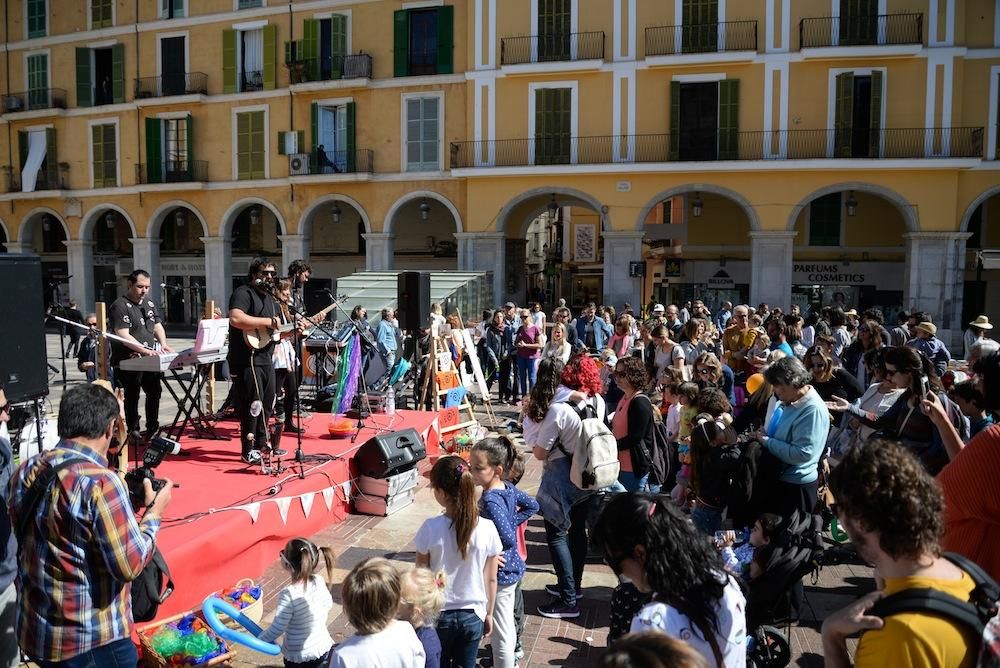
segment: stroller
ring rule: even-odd
[[[791,656],[789,641],[791,624],[790,620],[791,592],[793,585],[807,574],[818,570],[824,551],[821,515],[796,513],[784,521],[777,536],[770,543],[771,552],[760,576],[748,582],[747,633],[747,664],[755,668],[780,668],[789,664]],[[773,625],[782,619],[786,620],[784,630]]]

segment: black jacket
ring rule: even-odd
[[[653,425],[654,419],[651,402],[641,397],[637,393],[629,403],[627,416],[628,420],[628,434],[623,438],[617,440],[618,450],[623,451],[628,450],[631,456],[633,472],[637,478],[645,476],[649,469],[648,453],[651,453],[654,444]]]

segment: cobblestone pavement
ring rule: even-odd
[[[592,554],[584,573],[584,597],[580,604],[582,616],[573,620],[551,620],[533,613],[537,606],[548,601],[544,586],[555,582],[546,545],[541,518],[536,517],[530,521],[526,534],[529,556],[523,587],[527,614],[523,642],[525,656],[520,663],[522,668],[548,666],[582,667],[594,665],[606,646],[610,595],[617,581],[611,570]],[[440,512],[423,475],[420,490],[413,504],[386,518],[353,515],[311,537],[317,544],[330,546],[337,556],[333,590],[334,606],[329,618],[329,627],[336,641],[351,635],[352,631],[341,609],[339,584],[353,565],[370,556],[385,556],[405,568],[411,566],[414,558],[413,537],[423,520]],[[824,616],[873,589],[872,569],[862,565],[844,564],[822,568],[815,583],[805,580],[806,607],[799,624],[791,628],[792,665],[817,668],[823,665],[819,626]],[[274,561],[259,580],[265,592],[263,626],[271,621],[279,592],[289,581],[279,562]],[[239,646],[235,666],[282,666],[280,657],[269,657]],[[528,467],[520,486],[529,493],[536,491],[542,468],[528,453]],[[58,367],[58,336],[48,335],[50,363]],[[52,380],[50,399],[53,407],[57,406],[62,390],[61,379]],[[495,412],[502,421],[516,417],[515,408],[500,405]],[[175,407],[165,392],[160,419],[168,420]],[[82,382],[82,375],[68,363],[70,384]],[[191,340],[171,339],[177,350],[191,345]],[[228,387],[221,382],[217,392],[220,403]]]

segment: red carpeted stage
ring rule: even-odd
[[[390,432],[413,427],[425,440],[428,458],[438,456],[440,439],[437,412],[399,411],[394,415],[372,415],[354,444],[350,438],[332,438],[327,431],[331,415],[318,413],[304,422],[303,452],[326,460],[305,463],[305,479],[298,479],[298,465],[294,465],[295,435],[284,434],[281,446],[289,452],[283,459],[288,469],[278,477],[261,475],[259,466],[249,467],[241,462],[236,422],[222,422],[216,425],[217,432],[228,440],[199,440],[186,433],[180,441],[186,456],[168,457],[156,470],[156,476],[171,478],[177,485],[157,542],[167,561],[177,590],[159,609],[158,619],[195,607],[211,592],[235,584],[240,578],[258,578],[291,537],[313,535],[325,527],[344,519],[348,512],[351,479],[350,460],[356,450],[377,433],[376,427]]]

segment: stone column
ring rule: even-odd
[[[18,254],[27,253],[33,253],[33,248],[31,243],[19,241],[12,241],[8,240],[4,245],[8,253],[14,253]]]
[[[160,286],[162,279],[160,268],[160,249],[161,239],[143,238],[130,238],[133,249],[133,268],[146,270],[150,275],[151,288],[150,294],[156,304],[162,308],[162,292]]]
[[[70,297],[75,300],[84,312],[92,311],[95,298],[93,254],[96,243],[92,240],[74,240],[63,241],[67,248],[69,283]]]
[[[228,301],[231,291],[231,239],[224,237],[201,237],[205,247],[205,266],[207,299],[213,300],[225,315],[228,309]]]
[[[750,302],[754,306],[761,303],[766,303],[771,306],[778,306],[787,311],[791,302],[793,266],[793,242],[797,233],[793,231],[754,231],[749,233],[752,241],[751,264]]]
[[[280,276],[287,276],[287,270],[292,261],[299,259],[308,261],[309,247],[309,239],[304,235],[277,235],[282,244],[282,258],[283,266],[277,268]]]
[[[904,305],[908,311],[921,310],[929,314],[937,327],[937,337],[946,343],[954,356],[963,354],[961,342],[964,331],[964,324],[961,319],[963,304],[963,277],[966,240],[970,237],[971,233],[947,232],[920,232],[905,234],[906,252],[904,292]]]
[[[455,233],[458,244],[458,267],[459,271],[481,272],[492,273],[493,297],[488,303],[499,304],[505,292],[505,234],[493,232],[479,232],[475,233]]]
[[[604,303],[619,309],[625,301],[637,308],[641,307],[641,278],[629,276],[629,262],[643,260],[642,243],[644,231],[608,231],[601,233],[603,237],[603,264],[604,268],[603,285]]]
[[[395,235],[384,233],[364,233],[363,236],[366,241],[366,271],[388,271],[392,269],[393,251],[393,242]]]

